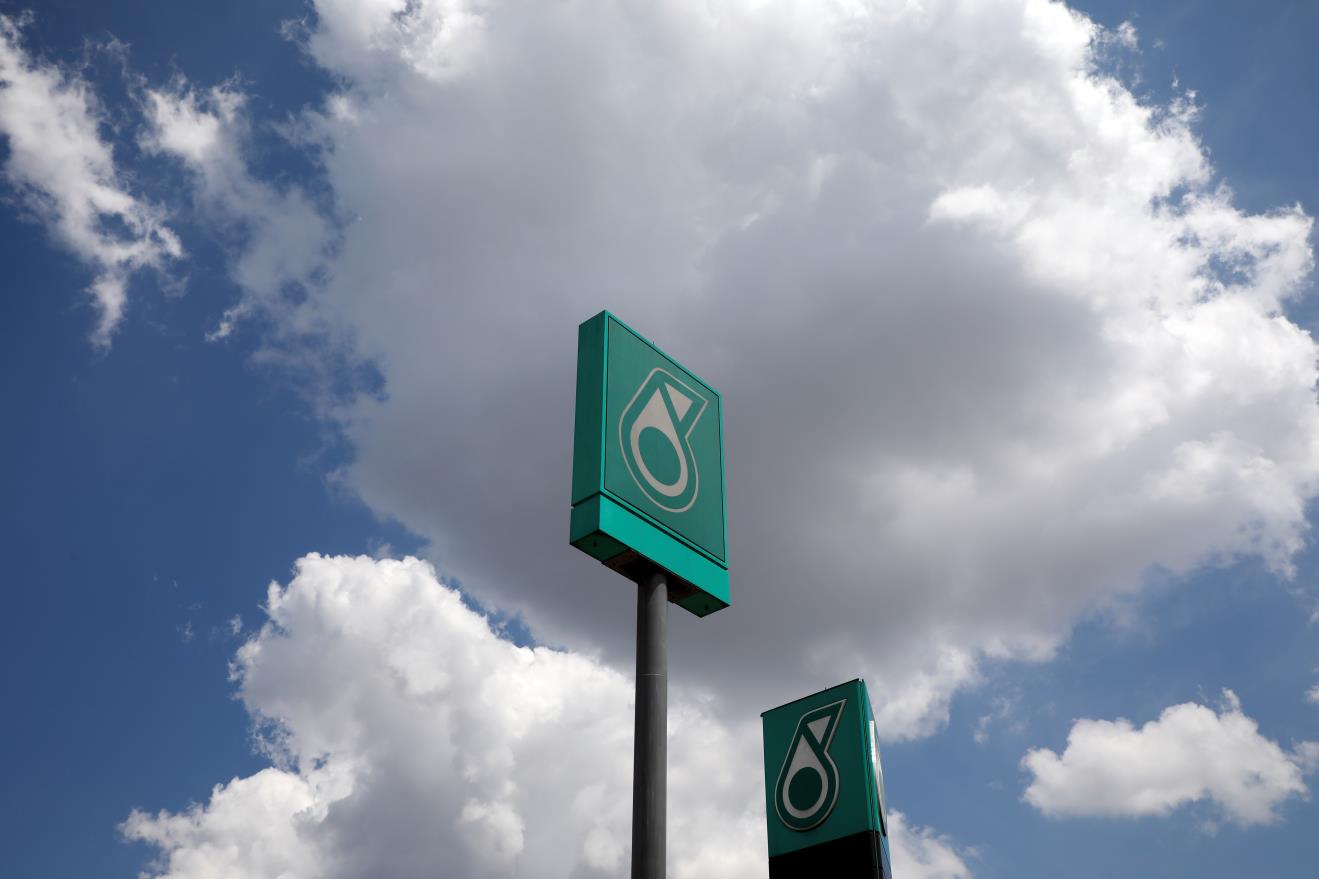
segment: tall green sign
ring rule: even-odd
[[[874,719],[864,681],[857,679],[762,713],[769,854],[771,879],[792,879],[823,876],[840,876],[891,879],[889,860],[884,785]]]
[[[721,398],[712,388],[608,312],[602,312],[579,326],[579,337],[570,544],[634,580],[658,567],[669,574],[669,599],[700,617],[730,605],[727,555]]]

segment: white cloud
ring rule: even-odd
[[[129,277],[137,268],[161,268],[183,253],[177,237],[164,224],[164,211],[133,196],[116,168],[111,147],[100,134],[101,115],[91,87],[75,72],[30,56],[22,43],[23,20],[0,15],[0,132],[9,151],[2,172],[25,206],[46,224],[52,237],[93,267],[97,275],[87,289],[100,313],[92,338],[99,346],[107,346],[126,309]]]
[[[1319,683],[1307,690],[1306,699],[1313,704],[1319,705]]]
[[[181,80],[168,89],[146,89],[143,97],[148,124],[141,141],[144,150],[177,158],[192,173],[199,209],[222,228],[237,232],[241,254],[231,272],[246,297],[225,314],[211,338],[223,338],[233,330],[234,322],[258,302],[266,311],[283,315],[282,328],[293,334],[305,332],[284,306],[291,298],[296,299],[312,274],[322,265],[325,250],[331,245],[330,225],[299,186],[276,187],[251,176],[242,152],[251,138],[243,94],[231,85],[213,88],[200,95]],[[298,293],[290,298],[291,287]]]
[[[1031,749],[1021,763],[1033,775],[1023,799],[1046,814],[1057,816],[1128,816],[1163,815],[1192,802],[1210,801],[1228,818],[1243,826],[1272,822],[1277,818],[1277,807],[1290,798],[1309,796],[1302,775],[1312,768],[1310,757],[1317,743],[1302,743],[1293,754],[1285,751],[1275,742],[1260,735],[1257,722],[1243,713],[1237,696],[1226,689],[1219,711],[1193,702],[1172,706],[1138,729],[1125,719],[1114,721],[1082,719],[1073,724],[1062,756],[1048,749]]]
[[[1102,70],[1101,59],[1135,45],[1134,29],[1108,34],[1061,4],[1030,0],[955,3],[658,2],[625,11],[609,2],[321,2],[304,36],[307,52],[342,85],[301,120],[333,198],[334,244],[304,299],[280,300],[272,272],[250,272],[249,303],[275,303],[278,325],[294,336],[322,327],[380,370],[385,390],[349,398],[331,412],[356,454],[337,477],[377,511],[425,535],[436,563],[484,602],[521,615],[550,642],[599,649],[608,664],[628,663],[630,588],[564,546],[576,322],[609,306],[725,392],[734,608],[673,630],[676,680],[704,680],[724,698],[759,705],[861,672],[871,680],[885,737],[925,736],[946,722],[953,693],[979,680],[982,658],[1049,658],[1079,614],[1136,592],[1152,567],[1176,574],[1253,555],[1285,577],[1306,536],[1305,506],[1319,484],[1315,341],[1280,312],[1309,279],[1311,219],[1294,206],[1255,216],[1236,209],[1196,137],[1190,101],[1149,107]],[[223,112],[175,92],[158,115],[162,146],[198,165],[251,166],[200,159]],[[242,197],[243,213],[279,225],[280,200]],[[260,239],[239,259],[262,263]]]
[[[629,846],[632,740],[631,679],[591,658],[543,648],[519,648],[502,639],[421,561],[306,556],[288,587],[270,586],[267,624],[240,648],[232,668],[245,705],[258,722],[275,766],[215,787],[207,801],[180,813],[134,811],[121,828],[126,837],[151,843],[160,855],[151,875],[179,879],[233,877],[433,876],[439,864],[447,876],[616,877],[626,869]],[[718,704],[688,689],[674,689],[670,717],[670,870],[677,879],[763,877],[766,867],[762,772],[757,715],[726,717]],[[963,879],[970,874],[949,840],[892,814],[894,868],[910,879]]]
[[[320,860],[314,846],[305,839],[301,828],[311,827],[324,814],[313,782],[279,768],[268,768],[250,776],[214,786],[208,801],[177,814],[162,812],[153,816],[135,811],[120,827],[127,837],[149,843],[163,853],[158,875],[180,877],[309,877],[321,874]]]
[[[1294,750],[1294,757],[1297,763],[1306,774],[1319,771],[1319,742],[1313,741],[1306,741],[1298,744]]]
[[[888,817],[892,846],[891,852],[894,875],[909,879],[969,879],[972,873],[952,842],[927,827],[908,827],[904,814],[895,811]]]
[[[335,28],[316,28],[310,35],[309,46],[313,55],[327,66],[361,78],[387,82],[393,67],[404,67],[433,81],[441,81],[463,73],[480,52],[485,19],[481,8],[490,5],[482,0],[431,0],[422,4],[404,0],[327,0],[316,5],[322,19],[333,19]]]
[[[972,735],[976,744],[985,744],[989,739],[991,727],[998,726],[1005,732],[1011,734],[1019,734],[1025,731],[1026,725],[1020,692],[1012,692],[1005,695],[995,696],[991,703],[991,710],[977,718]]]

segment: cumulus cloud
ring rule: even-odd
[[[939,834],[927,827],[909,826],[903,813],[895,811],[889,815],[889,824],[892,846],[892,864],[895,876],[900,875],[906,879],[970,879],[972,873],[955,845],[945,836]]]
[[[0,132],[9,151],[2,172],[25,206],[46,225],[52,237],[94,268],[96,276],[87,289],[100,314],[92,338],[99,346],[107,346],[126,309],[128,279],[135,270],[147,267],[159,269],[184,254],[177,236],[164,225],[164,210],[132,195],[115,164],[112,147],[101,135],[101,112],[91,87],[75,71],[32,57],[22,43],[22,20],[0,14]]]
[[[1307,690],[1306,697],[1307,701],[1308,701],[1319,706],[1319,683]]]
[[[1111,34],[1058,2],[659,2],[625,10],[610,2],[317,2],[301,46],[339,85],[300,120],[333,199],[333,247],[304,295],[276,307],[279,327],[326,327],[381,373],[384,391],[342,398],[333,413],[356,455],[336,476],[376,510],[426,537],[432,559],[486,604],[523,615],[549,643],[589,646],[614,665],[629,661],[632,589],[565,546],[576,322],[608,306],[725,392],[733,609],[673,627],[676,680],[704,680],[727,705],[762,706],[860,672],[870,678],[885,738],[924,736],[946,724],[954,692],[978,681],[983,658],[1047,659],[1080,613],[1135,593],[1151,568],[1179,574],[1249,556],[1288,577],[1319,474],[1315,341],[1283,313],[1309,281],[1311,219],[1294,206],[1251,215],[1238,210],[1194,133],[1196,106],[1185,96],[1164,107],[1144,104],[1106,72],[1103,61],[1136,45],[1134,29]],[[160,140],[182,157],[199,153],[222,103],[173,96],[158,115],[164,132],[177,120],[192,134]]]
[[[312,556],[303,557],[290,584],[270,586],[265,625],[238,650],[232,673],[274,766],[215,787],[207,800],[179,813],[134,811],[120,828],[127,838],[151,843],[159,853],[149,875],[174,879],[213,877],[433,876],[441,864],[446,876],[598,877],[619,875],[628,864],[632,743],[632,679],[588,657],[550,649],[518,647],[500,638],[424,561]],[[758,716],[722,723],[709,709],[708,698],[686,688],[675,690],[670,713],[670,869],[680,879],[761,877],[767,867]],[[892,814],[894,868],[915,879],[966,879],[968,869],[949,839]]]
[[[1042,812],[1054,816],[1135,816],[1162,815],[1193,802],[1210,802],[1228,818],[1242,826],[1274,822],[1278,806],[1290,798],[1309,796],[1302,775],[1312,769],[1316,743],[1302,743],[1292,754],[1259,733],[1257,722],[1243,713],[1237,695],[1225,689],[1219,710],[1195,703],[1185,703],[1169,707],[1156,719],[1137,729],[1127,720],[1078,720],[1069,732],[1066,750],[1060,755],[1046,748],[1030,750],[1021,764],[1033,777],[1022,797]]]

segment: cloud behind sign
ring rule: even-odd
[[[608,306],[725,393],[734,610],[673,626],[675,677],[707,686],[741,714],[859,672],[870,680],[886,738],[925,736],[946,721],[951,694],[977,679],[983,658],[1047,659],[1080,613],[1137,592],[1151,569],[1178,574],[1254,556],[1284,577],[1303,542],[1316,475],[1315,343],[1282,310],[1308,288],[1311,219],[1294,206],[1261,215],[1240,212],[1196,139],[1191,96],[1151,106],[1104,71],[1110,53],[1139,51],[1134,29],[1110,33],[1056,2],[654,4],[624,11],[612,3],[448,2],[319,3],[297,39],[340,86],[295,127],[334,195],[324,244],[282,268],[243,253],[243,304],[276,317],[275,352],[317,333],[381,372],[384,391],[337,398],[323,409],[356,453],[337,476],[377,511],[423,534],[438,565],[484,602],[523,615],[544,642],[598,649],[615,664],[630,655],[631,589],[565,547],[576,322]],[[236,178],[231,155],[221,177],[182,128],[247,124],[220,99],[177,90],[154,96],[154,119],[173,128],[158,146],[190,163],[200,181]],[[315,230],[304,203],[231,182],[221,210],[280,229]],[[286,295],[293,275],[307,295]]]

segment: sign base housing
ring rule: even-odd
[[[597,494],[571,509],[570,544],[639,584],[654,570],[662,570],[669,575],[669,600],[698,616],[703,616],[729,606],[729,572],[678,540],[648,524],[622,505],[602,494]]]
[[[806,848],[769,858],[769,879],[818,879],[822,877],[836,877],[840,879],[892,879],[886,847],[879,833],[872,829]]]

